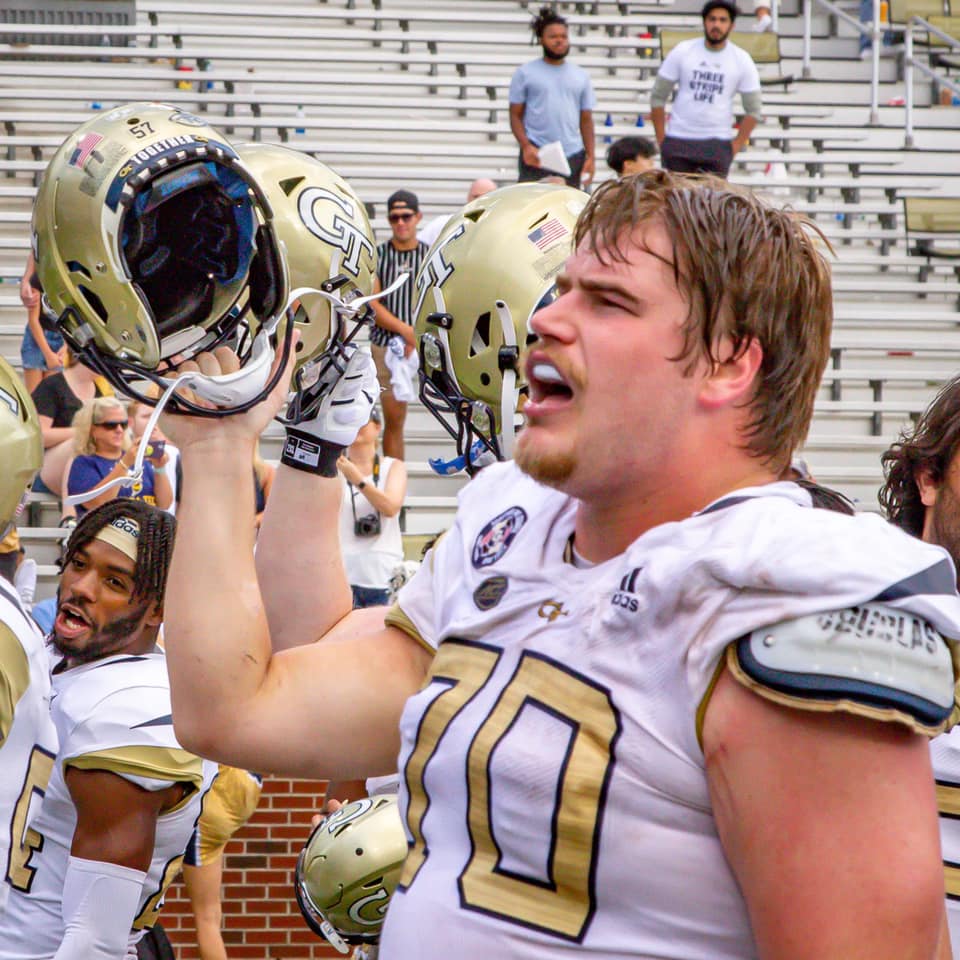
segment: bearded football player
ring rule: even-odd
[[[156,923],[166,888],[177,874],[205,794],[215,775],[215,765],[185,751],[174,736],[166,662],[156,643],[162,618],[165,582],[172,549],[175,520],[168,514],[138,501],[121,498],[90,512],[77,525],[65,547],[55,623],[48,639],[52,652],[52,715],[60,744],[50,762],[49,783],[27,831],[29,851],[0,922],[0,957],[11,960],[116,960],[134,951],[144,932]]]

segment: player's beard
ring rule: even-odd
[[[944,481],[931,514],[930,540],[946,549],[956,564],[960,564],[960,500],[948,483]],[[960,575],[957,582],[960,583]]]
[[[67,657],[76,664],[91,662],[122,651],[126,647],[125,640],[138,629],[148,608],[149,604],[142,604],[132,610],[130,614],[105,625],[92,624],[90,635],[81,649],[74,648],[69,640],[62,640],[57,636],[55,625],[49,636],[50,643],[60,656]],[[83,604],[71,598],[70,603],[87,614]]]
[[[541,44],[544,58],[547,60],[555,62],[562,62],[569,53],[569,44],[560,51],[556,52],[548,49],[546,45]]]
[[[544,485],[560,489],[571,476],[578,463],[575,453],[571,451],[556,453],[540,453],[532,443],[525,443],[522,431],[514,452],[514,461],[522,471]]]
[[[706,27],[704,27],[704,35],[709,45],[716,45],[721,44],[727,40],[732,29],[732,25],[721,37],[711,37],[710,33]]]

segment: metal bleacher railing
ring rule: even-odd
[[[947,88],[955,94],[960,95],[960,85],[949,77],[937,72],[928,62],[916,56],[914,51],[915,34],[919,32],[926,34],[928,41],[932,36],[951,49],[960,52],[960,39],[946,32],[938,26],[920,16],[910,17],[905,34],[904,69],[905,99],[905,128],[904,147],[909,149],[914,147],[913,117],[914,109],[914,71],[918,71],[939,85]],[[960,23],[960,18],[953,17],[952,20]]]

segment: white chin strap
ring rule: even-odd
[[[502,371],[502,384],[500,402],[500,442],[502,454],[506,460],[512,459],[515,442],[517,410],[519,399],[518,379],[516,370],[512,368]],[[516,334],[509,308],[503,301],[497,300],[494,305],[502,327],[503,343],[504,347],[517,347]]]

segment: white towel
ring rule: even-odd
[[[416,351],[411,352],[409,357],[404,357],[406,343],[401,336],[392,336],[388,342],[385,352],[385,362],[391,376],[391,385],[395,399],[400,402],[408,403],[414,401],[417,397],[416,381],[418,368],[418,355]]]

